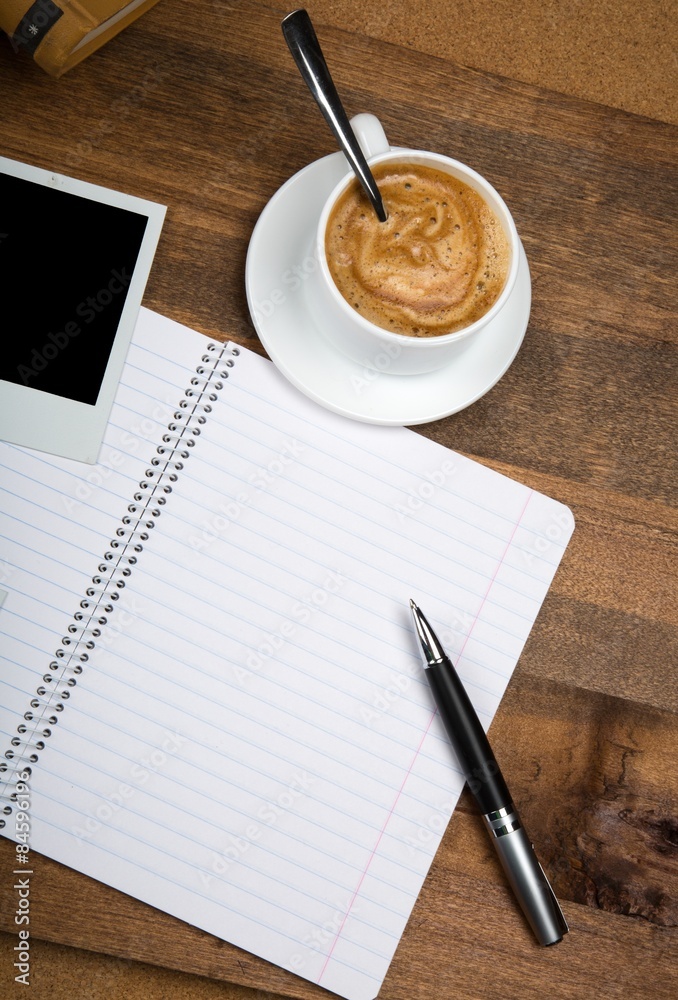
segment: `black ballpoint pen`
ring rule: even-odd
[[[426,675],[442,720],[469,786],[481,810],[485,824],[512,889],[539,943],[544,946],[557,943],[568,930],[566,921],[511,799],[508,788],[491,749],[489,742],[461,680],[427,620],[412,599],[410,604],[423,656]]]

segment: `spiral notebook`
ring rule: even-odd
[[[448,647],[486,726],[493,717],[573,529],[568,508],[406,429],[359,424],[323,409],[290,386],[271,363],[244,348],[215,342],[142,308],[98,464],[93,467],[2,443],[1,696],[3,831],[21,852],[38,851],[350,999],[376,997],[463,784],[425,681],[410,624],[409,597],[419,602]]]

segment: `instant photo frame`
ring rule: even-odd
[[[0,312],[4,334],[0,363],[0,438],[9,442],[88,463],[96,461],[164,220],[165,206],[0,157]]]

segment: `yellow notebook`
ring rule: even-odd
[[[0,26],[8,35],[15,52],[25,51],[50,75],[58,77],[65,73],[113,37],[157,2],[157,0],[81,0],[77,2],[62,0],[57,3],[52,0],[0,0]]]

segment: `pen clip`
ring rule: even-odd
[[[569,927],[561,907],[543,868],[535,853],[535,858],[543,876],[545,885],[547,886],[552,901],[556,916],[560,922],[563,933],[569,933]]]

